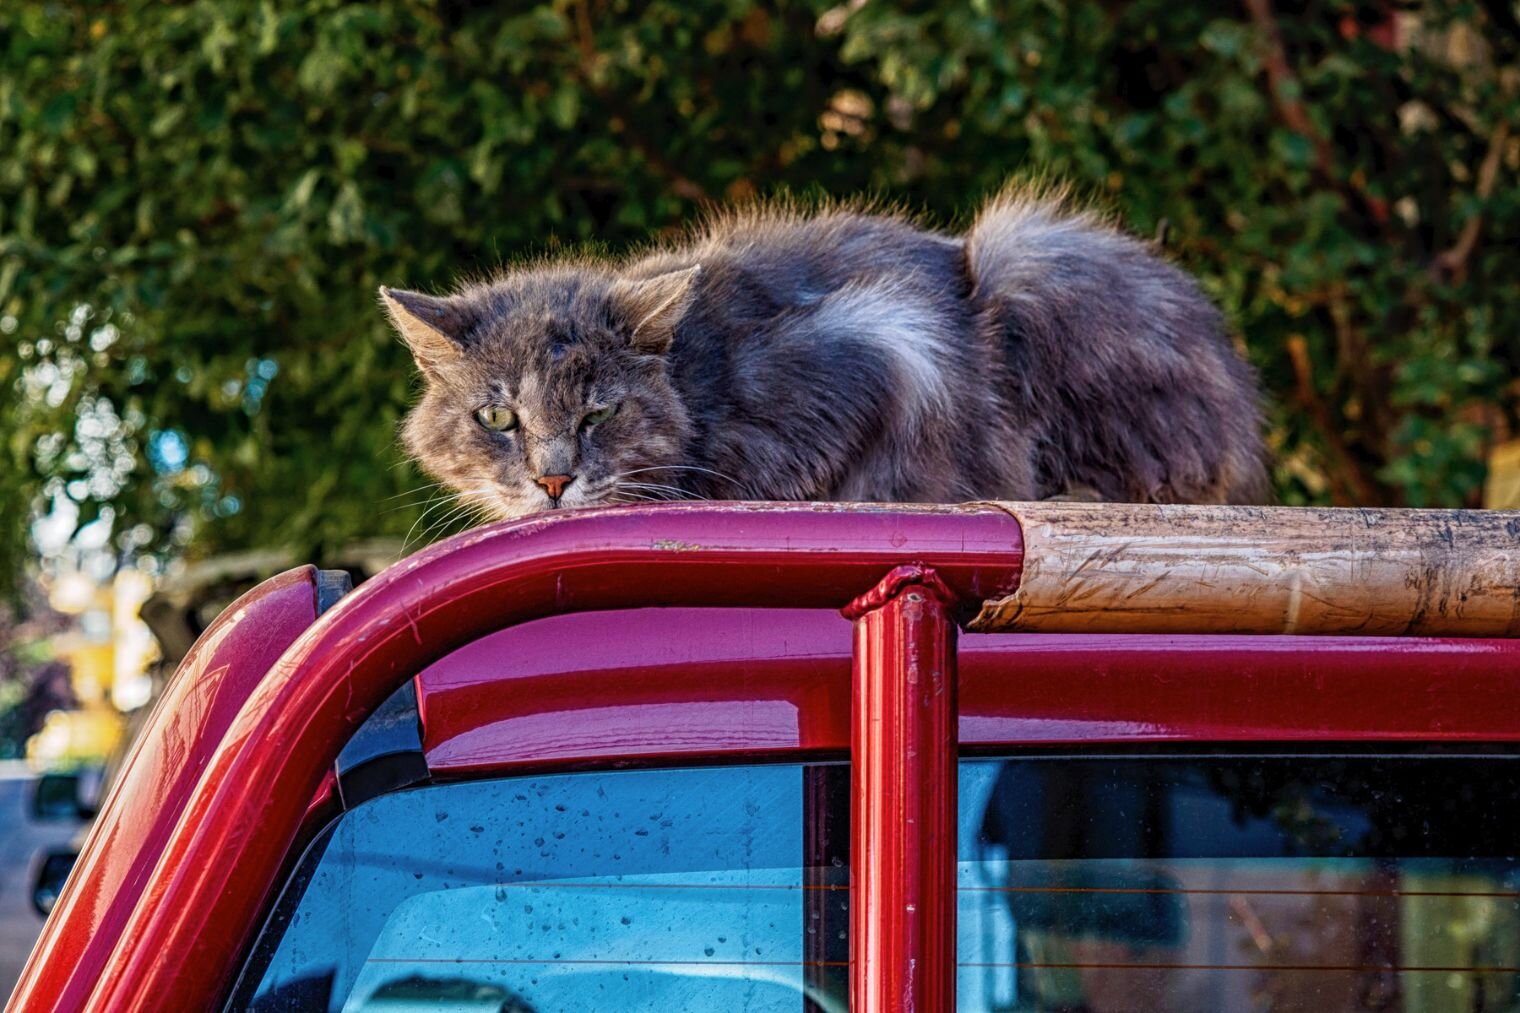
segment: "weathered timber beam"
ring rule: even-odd
[[[967,629],[979,632],[1049,632],[1400,635],[1487,637],[1520,636],[1520,511],[1398,510],[1068,503],[997,503],[1019,521],[1024,539],[1023,575],[1016,593],[986,603]]]

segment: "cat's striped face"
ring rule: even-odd
[[[664,356],[670,334],[650,335],[647,305],[634,306],[611,279],[591,279],[561,270],[545,277],[517,278],[512,288],[490,287],[441,300],[388,290],[383,294],[394,321],[415,353],[426,380],[426,393],[403,425],[404,444],[425,470],[487,516],[503,519],[553,509],[684,497],[678,465],[689,430],[687,414],[669,381]]]
[[[434,400],[436,417],[416,420],[425,433],[463,429],[444,463],[436,452],[418,454],[429,470],[450,472],[444,479],[464,495],[471,495],[494,516],[509,517],[551,509],[589,506],[650,498],[645,487],[668,483],[671,474],[660,469],[661,464],[674,464],[681,448],[668,418],[671,393],[663,383],[659,364],[628,363],[614,352],[593,345],[505,368],[477,363],[456,392]]]

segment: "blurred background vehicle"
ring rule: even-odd
[[[41,927],[41,917],[33,905],[33,893],[40,866],[51,851],[71,849],[77,832],[85,823],[78,813],[40,821],[32,811],[33,797],[38,781],[37,773],[23,762],[5,761],[0,767],[0,988],[8,995],[18,977]]]

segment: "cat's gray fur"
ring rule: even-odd
[[[442,298],[382,288],[382,301],[425,372],[426,392],[403,426],[404,443],[425,469],[468,501],[500,517],[553,508],[661,498],[905,501],[1042,498],[1085,488],[1110,501],[1258,502],[1267,495],[1259,400],[1253,372],[1229,346],[1218,313],[1190,278],[1146,246],[1049,194],[1014,191],[988,203],[963,237],[926,230],[897,215],[834,208],[808,213],[782,207],[732,212],[712,219],[687,242],[623,261],[574,260],[517,269]],[[482,407],[515,411],[517,428],[495,432],[476,420]],[[556,498],[542,476],[570,476]],[[608,407],[613,417],[587,425],[586,415]]]

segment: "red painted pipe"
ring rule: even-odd
[[[127,757],[113,787],[91,829],[89,838],[12,994],[8,1009],[71,1010],[82,1007],[153,875],[155,863],[225,730],[231,725],[249,694],[284,652],[317,618],[317,571],[305,565],[271,578],[230,604],[200,636],[166,688]]]
[[[853,681],[851,896],[851,1009],[868,1013],[936,1013],[955,1009],[956,793],[957,734],[955,625],[947,616],[956,599],[931,570],[908,565],[894,570],[877,588],[845,611],[855,622]]]
[[[242,708],[197,785],[130,920],[103,966],[85,1009],[118,1011],[159,1009],[169,995],[178,1010],[205,1009],[220,1002],[312,795],[345,740],[392,691],[424,665],[492,630],[557,613],[661,605],[708,605],[840,608],[904,561],[932,566],[960,600],[975,600],[1011,590],[1017,583],[1022,543],[1016,521],[993,508],[746,504],[718,506],[704,503],[648,509],[622,508],[548,515],[471,531],[404,560],[367,583],[324,615],[281,658]],[[48,1008],[39,1000],[16,1008],[30,1011]]]

